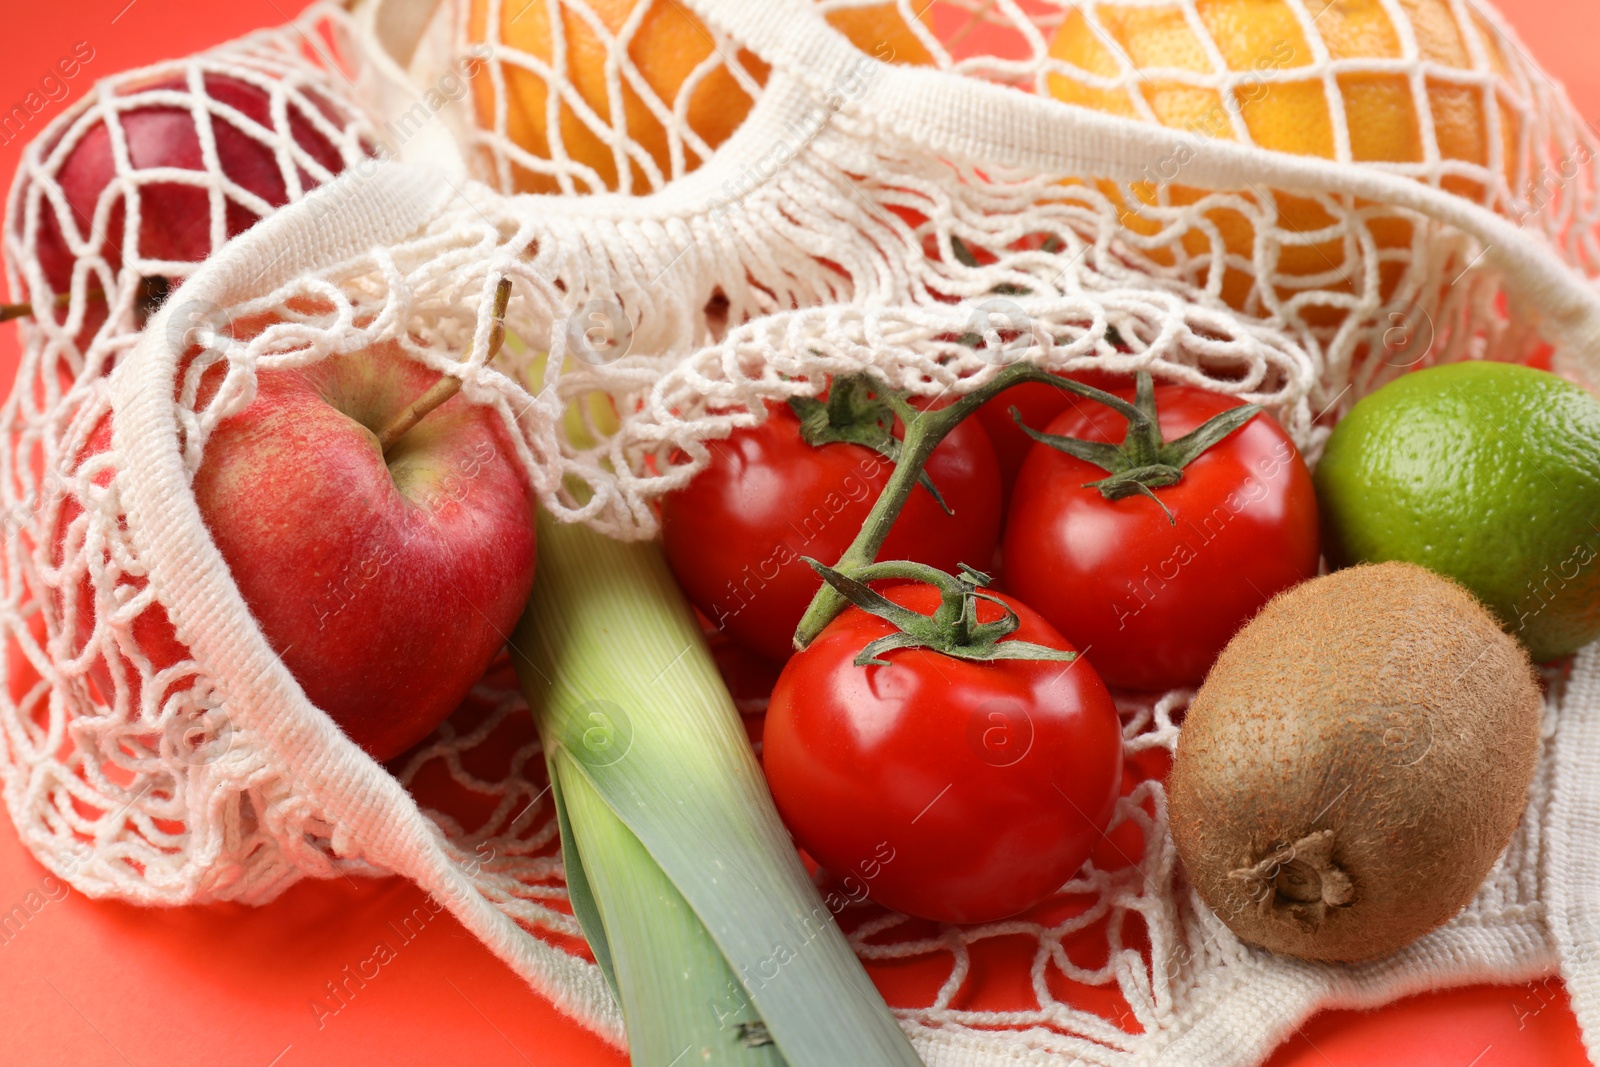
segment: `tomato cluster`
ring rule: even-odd
[[[1108,686],[1139,691],[1197,686],[1226,642],[1272,595],[1315,575],[1319,557],[1317,509],[1309,472],[1289,436],[1268,414],[1223,394],[1188,386],[1098,375],[1064,388],[1036,381],[1000,394],[952,430],[936,448],[876,556],[903,562],[856,571],[859,584],[829,569],[856,537],[891,473],[905,426],[879,409],[832,403],[831,414],[880,420],[879,438],[856,428],[819,433],[820,408],[769,407],[767,420],[716,445],[709,467],[662,505],[667,556],[690,598],[729,639],[782,665],[764,723],[764,763],[777,806],[798,843],[827,870],[863,878],[873,899],[902,912],[941,921],[977,923],[1018,913],[1060,888],[1104,837],[1122,782],[1122,730]],[[791,653],[793,634],[824,576],[852,602],[801,653]]]

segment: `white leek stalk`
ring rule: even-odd
[[[573,908],[623,1009],[634,1067],[681,1067],[703,1064],[879,1067],[920,1063],[843,937],[800,862],[774,808],[737,716],[699,628],[655,544],[615,542],[577,525],[562,525],[540,513],[536,588],[513,640],[519,671],[544,742],[557,804]]]

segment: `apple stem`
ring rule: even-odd
[[[33,304],[26,302],[0,305],[0,322],[6,322],[25,317],[30,317],[33,313]],[[57,307],[64,306],[70,303],[71,296],[70,292],[57,295],[54,302]],[[92,288],[87,294],[92,298],[97,295],[103,296],[102,291]]]
[[[428,414],[454,396],[460,389],[463,380],[453,375],[443,375],[433,385],[389,422],[378,435],[378,443],[385,456],[397,442]],[[504,319],[511,292],[511,280],[503,277],[498,283],[494,300],[494,318],[489,343],[487,359],[492,360],[497,356],[505,338]]]
[[[144,323],[170,292],[171,281],[163,276],[151,276],[140,280],[136,309],[136,323],[142,330]],[[0,304],[0,323],[33,316],[34,312],[33,304],[27,302]],[[52,303],[57,307],[65,307],[70,304],[72,296],[70,291],[57,294]],[[99,288],[89,288],[86,292],[86,298],[92,300],[105,300],[105,291]]]

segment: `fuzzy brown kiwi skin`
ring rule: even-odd
[[[1391,954],[1449,919],[1468,903],[1510,839],[1525,806],[1539,748],[1542,698],[1526,653],[1470,594],[1448,580],[1410,563],[1353,567],[1302,584],[1276,597],[1226,646],[1185,716],[1169,781],[1171,830],[1185,874],[1200,896],[1239,938],[1282,954],[1308,959],[1355,962]]]

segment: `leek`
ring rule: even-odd
[[[538,526],[538,567],[534,593],[512,641],[520,676],[543,739],[557,808],[573,909],[621,1006],[635,1067],[687,1067],[690,1063],[807,1067],[911,1065],[921,1063],[862,969],[809,878],[779,818],[699,627],[654,543],[618,543],[577,525],[561,525],[541,511]]]

